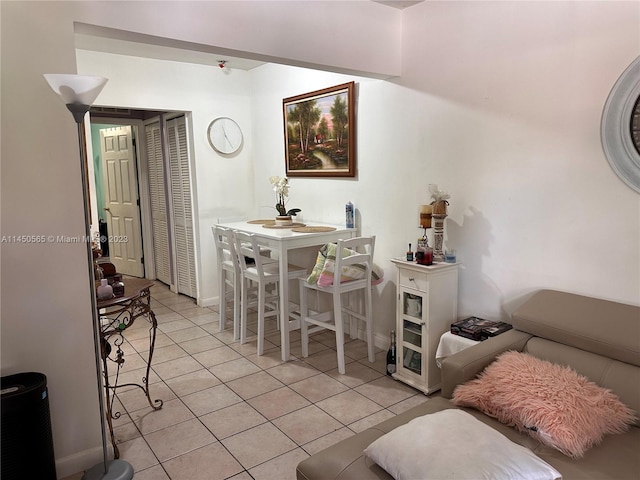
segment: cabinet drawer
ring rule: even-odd
[[[399,283],[400,285],[426,292],[428,288],[428,283],[427,274],[404,269],[400,269],[399,272]]]

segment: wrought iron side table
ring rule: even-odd
[[[154,349],[157,327],[157,321],[150,305],[150,288],[154,282],[146,279],[132,278],[124,279],[126,293],[122,296],[96,302],[99,313],[101,337],[101,353],[103,365],[103,372],[106,400],[106,415],[115,459],[119,458],[119,452],[115,439],[113,429],[113,420],[118,419],[121,415],[120,411],[113,412],[113,404],[117,388],[134,386],[140,388],[144,393],[150,406],[155,410],[161,409],[164,401],[157,399],[152,401],[149,390],[149,376]],[[145,376],[141,379],[142,384],[134,383],[118,384],[119,375],[124,362],[124,352],[121,347],[125,340],[124,335],[125,330],[132,326],[138,317],[143,317],[149,324],[149,334],[150,346],[146,366]],[[117,365],[113,383],[111,383],[108,369],[109,363]]]

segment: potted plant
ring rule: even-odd
[[[276,194],[276,203],[275,207],[278,213],[275,221],[277,226],[284,226],[291,225],[293,222],[292,217],[297,215],[297,213],[301,211],[301,209],[295,208],[287,210],[286,205],[286,201],[289,191],[289,182],[287,177],[272,176],[269,180]]]

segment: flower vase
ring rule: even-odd
[[[280,216],[276,216],[275,223],[276,226],[289,226],[293,224],[292,216],[290,215],[278,215]]]
[[[102,279],[100,284],[97,288],[97,296],[98,300],[105,300],[113,298],[113,290],[112,286],[108,284],[108,279]]]

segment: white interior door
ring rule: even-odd
[[[136,162],[130,125],[100,130],[103,169],[104,195],[107,224],[109,236],[109,258],[119,273],[139,277],[144,277],[141,229]]]
[[[154,260],[156,278],[168,285],[172,285],[170,265],[169,234],[167,212],[168,208],[165,184],[165,172],[163,158],[160,122],[156,121],[150,124],[145,125],[146,149],[149,183]]]

